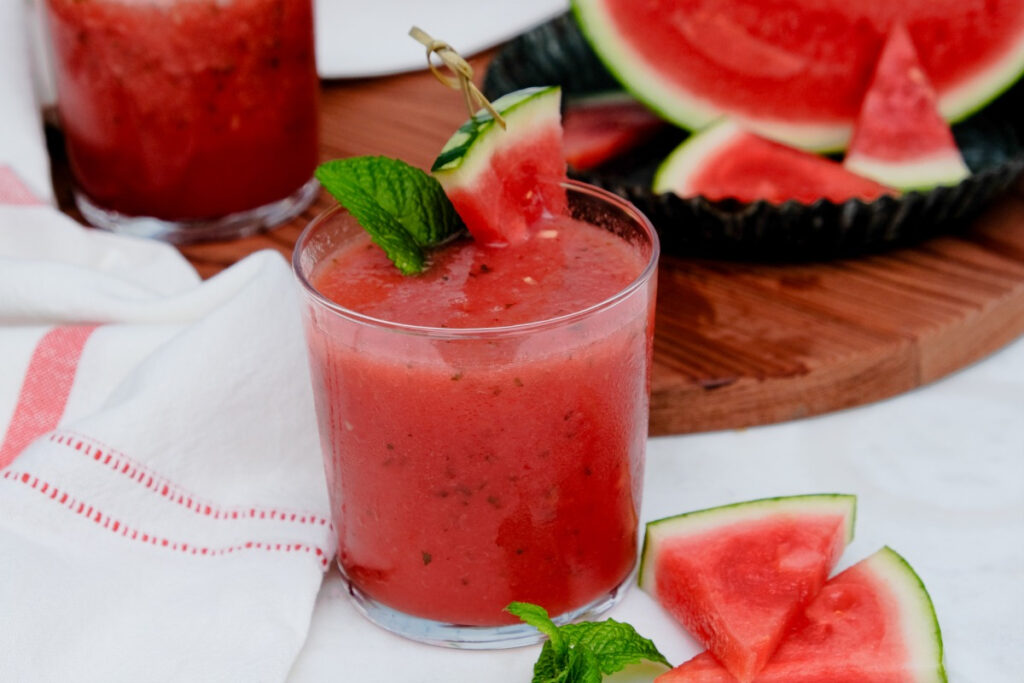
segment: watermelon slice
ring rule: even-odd
[[[576,170],[588,170],[624,154],[650,139],[667,124],[662,119],[625,92],[611,92],[575,98],[567,102],[562,118],[565,158],[569,165]]]
[[[856,500],[853,495],[826,494],[764,499],[680,515],[651,522],[647,526],[640,572],[640,585],[676,618],[742,682],[749,682],[768,660],[791,622],[819,591],[848,542],[852,539]]]
[[[847,143],[880,50],[894,24],[907,25],[925,70],[937,90],[941,112],[948,120],[958,120],[978,109],[1016,81],[1024,69],[1024,3],[1019,0],[777,0],[665,0],[657,3],[632,0],[572,0],[573,13],[595,51],[625,88],[676,124],[697,131],[724,114],[736,118],[768,137],[810,149],[839,149]]]
[[[685,141],[663,161],[656,173],[653,188],[655,193],[673,192],[682,197],[702,196],[712,200],[732,198],[747,202],[763,199],[776,204],[791,199],[810,204],[821,198],[840,203],[854,197],[869,201],[896,191],[850,172],[837,162],[768,140],[748,132],[733,122],[723,121],[693,135]]]
[[[564,214],[567,207],[566,193],[561,184],[566,178],[566,163],[563,156],[560,116],[560,89],[556,87],[516,90],[491,103],[508,125],[504,130],[487,111],[482,110],[461,126],[445,145],[431,169],[474,238],[485,245],[506,245],[526,240],[531,225],[545,214]]]
[[[910,35],[900,23],[893,29],[879,60],[873,80],[865,97],[844,164],[852,172],[904,190],[929,189],[938,185],[955,185],[968,176],[969,172],[948,125],[939,113],[934,90],[920,64]]]
[[[888,547],[883,549],[831,579],[795,623],[767,665],[755,679],[755,683],[943,683],[947,680],[944,667],[941,633],[930,598],[918,576],[902,557]],[[655,680],[659,683],[734,683],[736,679],[706,651]]]

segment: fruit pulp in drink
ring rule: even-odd
[[[311,179],[317,160],[317,112],[318,84],[313,47],[313,25],[311,0],[47,0],[50,31],[54,48],[58,106],[71,168],[79,189],[98,207],[131,216],[149,216],[167,220],[187,220],[226,216],[286,198]]]
[[[360,593],[400,612],[452,624],[499,625],[517,621],[502,610],[511,601],[534,602],[557,616],[601,598],[625,582],[635,564],[640,490],[647,428],[654,281],[650,278],[630,291],[647,262],[634,245],[604,229],[568,218],[553,218],[536,228],[528,244],[492,249],[467,240],[436,250],[425,273],[405,277],[363,233],[322,259],[311,280],[314,289],[355,316],[307,309],[312,372],[342,570]]]

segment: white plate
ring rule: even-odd
[[[416,25],[437,39],[447,42],[461,54],[467,56],[497,44],[567,10],[568,0],[517,0],[497,2],[490,0],[374,0],[356,3],[351,0],[316,0],[317,58],[320,75],[324,78],[345,78],[374,76],[425,68],[425,49],[407,34],[411,26]]]

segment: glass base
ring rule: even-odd
[[[74,193],[75,203],[87,222],[95,227],[116,233],[161,240],[177,245],[181,245],[204,241],[233,239],[252,235],[288,221],[298,215],[311,204],[318,194],[319,183],[312,178],[291,195],[280,200],[251,209],[216,218],[179,221],[140,216],[131,216],[97,206],[83,193],[76,189]]]
[[[505,649],[532,645],[542,641],[545,637],[533,627],[526,624],[514,624],[498,626],[471,626],[452,624],[407,615],[384,605],[364,594],[346,578],[349,594],[356,608],[372,622],[388,631],[411,640],[432,645],[460,649]],[[635,569],[609,593],[575,610],[553,617],[552,621],[559,625],[583,619],[591,619],[608,611],[622,599],[635,577]]]

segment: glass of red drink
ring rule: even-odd
[[[647,427],[658,239],[648,220],[629,203],[598,188],[567,181],[571,217],[552,218],[524,245],[488,248],[469,240],[440,248],[426,273],[403,277],[348,213],[337,207],[314,219],[297,242],[292,263],[305,296],[304,319],[340,566],[358,609],[383,628],[423,642],[467,648],[513,647],[538,640],[538,633],[502,610],[513,600],[541,604],[560,623],[606,610],[624,593],[636,563],[639,508]]]
[[[45,0],[54,51],[59,113],[75,184],[75,201],[87,221],[101,228],[180,243],[243,236],[290,219],[310,203],[318,190],[312,176],[317,160],[318,79],[315,66],[311,0]]]

